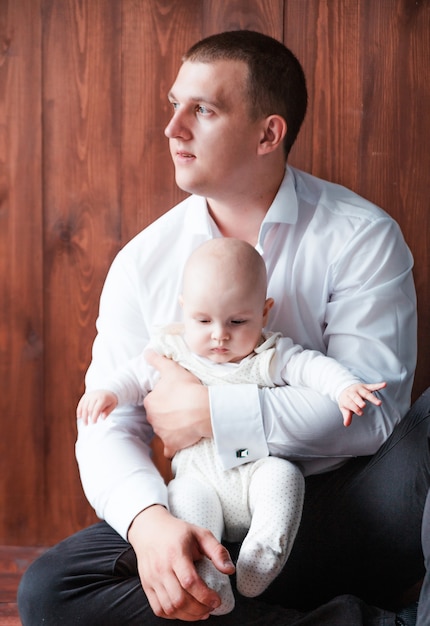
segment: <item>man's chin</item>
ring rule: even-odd
[[[205,186],[197,181],[186,176],[181,175],[180,173],[176,173],[175,178],[176,185],[183,191],[190,194],[197,194],[195,195],[205,196]]]

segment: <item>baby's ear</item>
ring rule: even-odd
[[[265,325],[267,322],[268,316],[270,311],[275,303],[273,298],[268,298],[265,302],[265,303],[263,311],[263,324]]]
[[[178,298],[178,301],[181,307],[183,307],[183,303],[184,303],[182,294],[180,294]]]

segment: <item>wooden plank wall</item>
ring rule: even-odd
[[[428,147],[430,88],[428,77],[430,58],[430,0],[137,0],[0,0],[0,490],[0,544],[49,545],[96,519],[82,494],[74,458],[75,405],[83,389],[83,376],[89,361],[100,290],[110,261],[124,243],[183,196],[175,185],[163,129],[170,115],[166,95],[178,68],[181,53],[198,38],[218,31],[236,28],[258,29],[285,41],[301,60],[307,73],[311,102],[307,119],[290,162],[315,174],[347,185],[381,205],[399,221],[416,260],[415,275],[419,298],[420,352],[414,398],[429,385],[430,335],[429,186],[430,154]]]

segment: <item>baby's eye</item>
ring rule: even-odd
[[[231,324],[234,325],[241,325],[246,323],[246,320],[240,319],[236,319],[238,320],[231,320]]]
[[[199,319],[195,321],[199,322],[197,323],[203,324],[207,324],[211,321],[208,319]]]

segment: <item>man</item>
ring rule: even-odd
[[[105,521],[61,543],[30,568],[21,585],[19,601],[23,624],[89,624],[160,624],[160,618],[193,621],[206,619],[220,600],[198,577],[193,562],[205,553],[223,573],[234,573],[229,553],[209,532],[176,519],[169,513],[165,485],[151,463],[149,444],[153,428],[163,441],[167,457],[205,437],[213,437],[225,469],[275,453],[300,463],[307,478],[304,512],[297,539],[285,569],[260,600],[239,599],[234,613],[217,619],[219,624],[395,624],[395,614],[369,607],[349,594],[359,595],[368,602],[392,607],[400,592],[423,577],[419,526],[430,480],[424,432],[427,422],[409,419],[398,424],[408,409],[416,355],[416,313],[411,256],[397,225],[386,213],[349,191],[288,167],[285,162],[305,116],[307,98],[305,80],[299,62],[281,43],[258,33],[240,31],[214,35],[189,50],[169,95],[173,111],[167,130],[178,186],[193,195],[142,232],[122,250],[112,265],[103,291],[91,366],[86,377],[87,389],[93,389],[121,363],[139,353],[147,344],[152,326],[178,319],[179,276],[190,252],[207,239],[223,236],[247,240],[263,255],[269,276],[268,295],[277,301],[267,327],[292,337],[294,341],[332,356],[364,380],[387,380],[381,408],[370,408],[346,430],[335,404],[312,391],[289,387],[259,391],[253,384],[205,388],[189,373],[158,355],[148,357],[161,373],[161,380],[144,402],[148,419],[134,407],[114,412],[107,422],[79,428],[77,454],[84,490],[100,517]],[[296,610],[309,612],[304,618]]]

